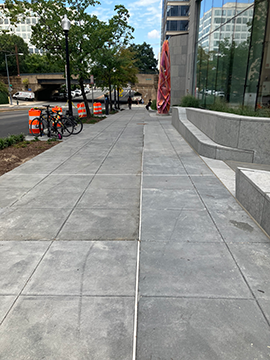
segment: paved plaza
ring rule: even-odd
[[[270,239],[244,210],[225,186],[222,176],[217,177],[208,162],[196,154],[171,124],[171,117],[158,116],[142,107],[133,106],[132,110],[124,110],[94,125],[86,125],[81,134],[67,138],[63,142],[8,173],[0,177],[0,360],[241,360],[270,359]]]

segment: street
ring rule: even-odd
[[[23,133],[23,134],[27,135],[29,131],[28,129],[29,127],[29,120],[28,111],[26,108],[25,110],[15,111],[16,110],[11,111],[1,112],[0,115],[0,138],[6,137],[10,135],[15,135]]]
[[[10,135],[15,135],[23,133],[23,134],[28,135],[29,133],[29,116],[28,111],[33,107],[40,107],[44,104],[49,104],[53,106],[59,106],[63,108],[67,108],[67,102],[50,102],[46,101],[32,102],[19,101],[19,105],[25,108],[17,111],[16,107],[0,112],[0,138],[6,137]],[[103,93],[99,90],[95,90],[93,94],[94,101],[103,101]],[[120,103],[126,103],[130,92],[129,89],[125,89],[120,99]],[[73,99],[74,105],[76,107],[78,102],[82,101],[82,97],[77,97]],[[92,107],[91,101],[92,99],[92,93],[87,94],[87,98],[89,102],[89,106]],[[114,92],[112,92],[112,101],[114,101]],[[131,96],[133,96],[134,91],[131,91]],[[102,106],[104,109],[104,105],[102,102]]]

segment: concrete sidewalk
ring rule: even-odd
[[[270,355],[270,240],[247,214],[202,159],[189,146],[170,124],[170,117],[159,117],[135,105],[131,111],[123,111],[96,124],[86,126],[82,133],[72,137],[10,172],[0,177],[0,360],[106,360],[157,360],[268,359]]]

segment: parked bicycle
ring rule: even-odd
[[[47,109],[38,109],[41,111],[40,116],[32,120],[30,126],[30,131],[33,135],[38,136],[42,136],[46,134],[49,137],[54,137],[60,139],[69,136],[73,133],[74,129],[74,122],[67,117],[66,117],[61,114],[61,110],[53,110],[55,111],[50,110],[51,105],[42,105]],[[37,135],[33,133],[33,129],[37,129],[40,131]]]

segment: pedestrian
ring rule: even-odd
[[[132,101],[131,97],[129,96],[127,101],[128,103],[129,109],[131,109]]]
[[[149,101],[147,105],[146,104],[146,108],[148,111],[150,106],[151,107],[152,102],[150,98]]]

